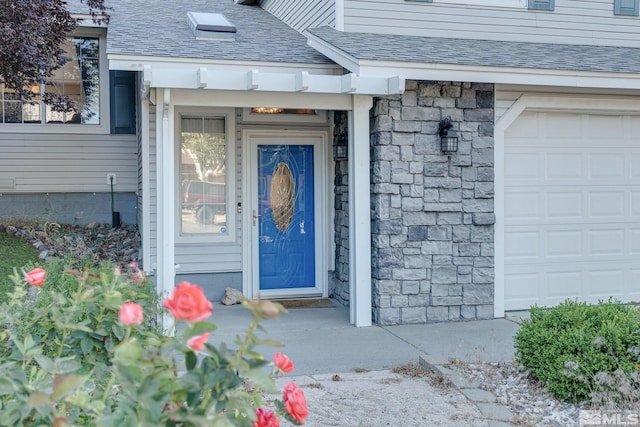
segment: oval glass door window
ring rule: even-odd
[[[272,210],[272,216],[277,229],[284,233],[289,227],[292,221],[294,215],[295,193],[295,183],[293,175],[287,163],[281,162],[275,168],[272,179],[270,189],[270,206]]]

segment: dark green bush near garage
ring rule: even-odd
[[[606,395],[605,403],[610,406],[625,405],[638,398],[640,382],[640,312],[634,307],[612,300],[591,304],[568,300],[555,307],[531,307],[530,318],[524,321],[515,337],[516,361],[525,367],[533,378],[537,379],[558,399],[573,402],[596,401],[602,405],[602,396]]]

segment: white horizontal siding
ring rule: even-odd
[[[345,0],[345,31],[403,35],[531,42],[640,47],[640,22],[637,17],[613,16],[613,0],[555,0],[555,11],[532,11],[525,8],[476,6],[435,0],[431,3],[400,0]]]
[[[235,243],[231,244],[224,244],[220,243],[218,244],[191,246],[179,243],[176,247],[176,263],[180,265],[176,272],[177,274],[190,273],[229,272],[236,272],[242,270],[242,257],[240,245]]]
[[[305,29],[323,26],[334,26],[335,22],[335,13],[334,0],[315,0],[311,1],[289,0],[261,0],[260,6],[293,28],[300,32],[304,31]]]
[[[4,186],[0,189],[2,193],[108,192],[111,188],[107,183],[107,173],[116,173],[116,183],[114,190],[118,192],[136,192],[138,184],[137,168],[138,154],[137,139],[135,135],[110,135],[46,134],[0,133],[0,182],[16,184],[11,188]]]

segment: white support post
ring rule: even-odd
[[[371,237],[370,194],[369,139],[370,135],[369,124],[369,111],[372,106],[372,97],[363,95],[353,95],[353,109],[349,114],[349,150],[348,163],[349,185],[349,258],[350,308],[350,322],[359,327],[372,325]]]
[[[158,141],[158,187],[157,191],[158,207],[158,273],[157,278],[160,292],[165,296],[172,292],[175,285],[175,192],[174,178],[175,152],[173,133],[173,113],[171,107],[171,94],[170,89],[166,89],[157,92],[163,97],[158,105],[162,113],[162,124],[161,141]],[[175,334],[175,325],[173,319],[165,315],[163,319],[163,329],[166,334]]]
[[[150,100],[146,98],[142,100],[140,115],[140,133],[141,165],[141,173],[142,177],[141,188],[141,209],[142,261],[144,271],[148,273],[152,271],[151,264],[151,216],[150,171],[150,149],[149,145],[150,123],[149,124],[150,116],[149,112],[150,106]]]

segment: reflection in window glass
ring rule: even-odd
[[[54,72],[52,77],[46,85],[36,86],[31,90],[37,95],[32,100],[25,104],[17,99],[14,92],[0,85],[0,123],[47,123],[100,124],[99,103],[100,99],[99,82],[99,39],[88,37],[75,37],[67,40],[63,45],[64,55],[71,58],[64,66]],[[42,100],[51,96],[60,102],[43,103]]]
[[[180,171],[181,193],[181,208],[180,213],[182,234],[227,234],[226,219],[227,214],[226,203],[227,184],[226,167],[226,142],[225,119],[217,117],[196,117],[190,116],[181,118],[180,131],[180,150],[181,154]]]

